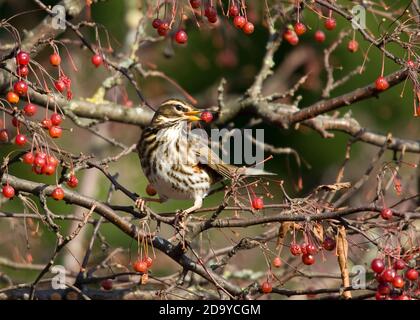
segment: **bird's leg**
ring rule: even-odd
[[[200,197],[195,199],[194,204],[193,206],[185,210],[179,211],[177,212],[175,216],[174,227],[175,227],[182,238],[183,249],[186,250],[185,241],[185,236],[186,232],[188,229],[186,225],[186,221],[185,220],[189,214],[202,207],[203,202],[203,198]]]
[[[146,202],[153,202],[160,203],[164,203],[167,199],[161,197],[156,199],[157,198],[142,197],[140,197],[136,199],[135,204],[136,208],[139,209],[140,212],[144,212],[144,207]]]

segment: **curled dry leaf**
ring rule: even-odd
[[[344,226],[340,226],[336,239],[336,250],[338,257],[339,266],[340,268],[343,285],[343,288],[350,287],[350,280],[347,261],[348,255],[348,243],[346,239],[346,231]],[[346,299],[351,299],[351,291],[343,291],[342,296]]]

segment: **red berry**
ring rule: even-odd
[[[101,55],[97,53],[98,54],[94,54],[91,59],[92,64],[96,67],[98,67],[103,63],[103,59],[102,55]]]
[[[61,58],[59,54],[57,53],[53,53],[52,55],[51,53],[49,60],[51,64],[51,65],[55,66],[59,66],[61,62]]]
[[[326,37],[324,32],[320,30],[319,30],[315,32],[314,37],[316,41],[321,43],[325,41]]]
[[[26,95],[26,94],[28,90],[28,86],[26,82],[22,80],[18,81],[14,84],[14,92],[19,95],[22,96]]]
[[[18,66],[17,69],[16,73],[21,77],[26,77],[29,73],[29,68],[27,66],[23,65],[22,66]]]
[[[272,286],[270,282],[266,281],[262,283],[261,287],[261,291],[266,294],[271,293],[272,291]]]
[[[323,242],[322,245],[322,246],[325,250],[330,251],[334,250],[336,245],[335,240],[329,237],[326,237]]]
[[[263,199],[259,197],[254,197],[252,200],[251,204],[254,209],[258,210],[263,209],[264,206]]]
[[[247,34],[252,34],[254,31],[254,24],[250,22],[246,22],[242,29],[243,29],[244,33]]]
[[[336,28],[336,21],[335,19],[331,17],[332,18],[327,18],[325,21],[324,25],[327,30],[332,30]]]
[[[52,166],[57,167],[58,163],[58,160],[52,155],[50,155],[46,158],[46,162],[49,164],[54,165]]]
[[[397,275],[396,275],[393,280],[392,283],[395,288],[403,288],[405,283],[402,277],[403,276]]]
[[[45,118],[45,119],[41,121],[41,124],[44,129],[48,129],[52,127],[52,123],[50,119]]]
[[[295,256],[297,256],[301,254],[302,252],[301,253],[301,248],[298,244],[294,243],[295,244],[291,244],[290,249],[291,254]]]
[[[415,64],[412,60],[408,60],[407,63],[407,67],[410,68],[415,68],[416,65]]]
[[[304,254],[302,257],[302,262],[306,265],[311,265],[315,263],[315,259],[313,255],[311,254]]]
[[[2,189],[2,193],[4,197],[9,199],[14,197],[15,193],[15,191],[13,187],[8,184],[5,184]]]
[[[190,4],[192,8],[197,9],[201,6],[201,1],[199,0],[190,0]]]
[[[146,188],[146,193],[150,196],[155,196],[157,193],[156,189],[152,186],[154,185],[148,184]]]
[[[153,20],[152,25],[154,29],[156,29],[162,24],[162,20],[158,18],[157,18]]]
[[[276,268],[280,268],[282,264],[282,262],[280,258],[281,257],[276,257],[272,260],[274,261],[272,262],[274,267]]]
[[[307,244],[306,247],[306,253],[309,254],[313,254],[317,253],[317,249],[315,245],[311,244]]]
[[[21,51],[20,50],[16,57],[17,64],[22,65],[28,65],[30,61],[30,56],[27,52]]]
[[[394,263],[394,269],[399,270],[403,270],[406,266],[406,265],[405,261],[401,259],[397,259]]]
[[[19,102],[19,98],[18,94],[17,94],[14,92],[10,91],[9,93],[8,91],[6,98],[9,103],[13,104],[17,104]]]
[[[210,23],[216,23],[217,21],[217,15],[213,16],[208,16],[207,18]]]
[[[20,121],[15,117],[13,117],[12,120],[12,125],[15,127],[19,127],[20,125]]]
[[[385,264],[383,260],[378,258],[377,258],[373,260],[372,260],[371,264],[371,268],[374,272],[379,274],[380,273],[385,269]]]
[[[147,256],[147,258],[146,256],[143,260],[146,264],[147,268],[150,268],[151,267],[153,263],[153,259],[152,258]]]
[[[384,270],[382,274],[382,278],[383,278],[385,282],[392,282],[394,279],[396,275],[396,271],[393,269],[389,268],[385,270]]]
[[[58,201],[63,199],[65,194],[64,195],[64,190],[62,189],[63,188],[57,187],[52,191],[51,196],[52,198]]]
[[[294,29],[296,33],[298,36],[302,35],[306,32],[307,28],[306,28],[305,24],[301,23],[302,22],[298,22],[294,25]]]
[[[62,92],[64,91],[66,87],[64,82],[62,80],[58,80],[54,82],[54,85],[57,91]]]
[[[50,117],[50,118],[52,125],[57,126],[61,125],[62,119],[61,115],[57,113],[53,113]]]
[[[380,91],[384,91],[388,89],[389,88],[389,84],[385,77],[381,76],[380,77],[379,76],[375,82],[375,84],[376,90]]]
[[[73,174],[72,174],[67,181],[67,185],[71,188],[76,188],[78,184],[78,180],[77,177]]]
[[[17,134],[15,140],[15,144],[21,146],[25,145],[27,141],[27,137],[23,134]]]
[[[389,295],[391,291],[391,290],[388,284],[384,283],[380,283],[377,288],[377,292],[381,294],[382,295]]]
[[[159,35],[162,36],[166,36],[168,32],[169,28],[169,24],[166,22],[162,22],[160,26],[159,26],[157,30]]]
[[[401,294],[403,295],[398,296],[396,300],[411,300],[410,297],[405,294]]]
[[[100,284],[103,289],[109,291],[107,290],[112,290],[113,286],[113,281],[110,279],[106,279],[102,280]]]
[[[136,272],[145,273],[147,272],[147,263],[141,260],[137,260],[133,265],[133,268]]]
[[[27,164],[32,165],[34,162],[35,157],[33,153],[31,152],[29,152],[25,154],[22,158],[23,162]]]
[[[208,111],[203,111],[205,112],[202,112],[200,117],[202,121],[207,122],[205,123],[210,123],[213,119],[213,115],[212,113]]]
[[[37,106],[31,103],[29,103],[25,105],[23,109],[25,115],[29,117],[30,117],[35,115],[37,111]]]
[[[50,137],[55,138],[60,138],[62,135],[62,128],[57,126],[51,126],[49,129],[49,133]]]
[[[47,175],[53,175],[55,173],[56,167],[53,165],[49,163],[47,163],[42,166],[41,173]]]
[[[38,151],[35,155],[34,161],[34,165],[38,167],[41,167],[45,165],[47,161],[46,158],[46,154],[44,153],[38,153]]]
[[[0,132],[0,142],[8,142],[9,138],[8,134],[7,129],[1,129]]]
[[[205,10],[204,14],[208,19],[210,18],[214,18],[215,16],[217,21],[217,10],[212,6],[208,6]]]
[[[233,23],[238,29],[242,29],[246,23],[246,21],[245,17],[241,16],[236,16],[233,21]]]
[[[416,281],[419,277],[419,272],[417,270],[413,269],[409,269],[409,271],[408,269],[405,275],[408,280],[412,281]]]
[[[382,295],[378,292],[376,292],[375,297],[376,300],[386,300],[387,298],[387,296],[386,295]]]
[[[349,51],[353,53],[357,51],[359,46],[358,42],[356,40],[353,40],[349,41],[349,42],[347,47]]]
[[[308,253],[306,249],[306,245],[308,244],[305,243],[301,245],[300,244],[300,249],[302,254],[304,254],[304,255]]]
[[[188,37],[187,33],[183,30],[178,30],[175,35],[175,41],[180,44],[185,44],[187,42],[188,38]]]
[[[294,31],[290,29],[286,29],[283,34],[283,38],[292,45],[297,45],[299,41],[299,39]]]
[[[235,17],[239,15],[240,11],[239,8],[236,4],[232,4],[229,8],[228,15],[229,13],[229,16]]]
[[[381,211],[380,216],[381,214],[381,216],[384,220],[388,220],[392,218],[393,214],[392,210],[389,208],[383,208]]]

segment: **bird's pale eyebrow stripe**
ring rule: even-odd
[[[168,100],[161,104],[161,106],[170,105],[180,104],[181,106],[185,106],[185,103],[183,101],[174,99],[170,99],[172,100]]]

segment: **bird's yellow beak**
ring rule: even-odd
[[[202,112],[198,110],[193,110],[195,111],[184,112],[185,116],[187,116],[188,120],[191,121],[199,121],[201,120],[200,116],[197,116]]]

